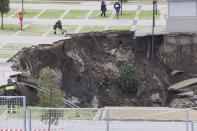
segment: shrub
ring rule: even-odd
[[[136,76],[136,69],[134,65],[132,64],[126,63],[126,62],[121,65],[119,70],[120,74],[119,79],[119,83],[122,89],[124,90],[133,92],[136,91],[138,84],[138,82]]]

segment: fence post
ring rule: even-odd
[[[192,120],[191,125],[191,131],[194,131],[194,124]]]
[[[109,131],[109,111],[110,110],[106,109],[106,131]]]
[[[24,131],[27,131],[26,124],[26,98],[27,97],[23,96],[23,104],[24,118]]]
[[[31,108],[29,108],[29,122],[28,120],[29,124],[28,122],[29,127],[29,131],[32,131],[31,122],[31,118],[32,120],[31,115]]]
[[[189,110],[188,109],[184,110],[187,112],[185,112],[186,118],[186,131],[189,131]]]

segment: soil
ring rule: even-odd
[[[13,67],[14,70],[18,70],[29,74],[32,79],[37,80],[41,69],[47,66],[58,71],[61,79],[61,87],[65,92],[67,99],[74,97],[78,99],[80,107],[92,107],[94,102],[94,98],[98,98],[98,107],[109,106],[153,106],[153,101],[150,96],[159,92],[163,105],[166,105],[167,94],[167,89],[170,83],[177,81],[174,77],[170,75],[172,70],[163,62],[162,62],[158,56],[164,37],[163,35],[159,35],[155,36],[154,57],[154,62],[152,66],[150,63],[150,48],[151,36],[146,36],[138,38],[134,38],[134,32],[124,31],[113,32],[107,31],[108,32],[103,32],[93,33],[95,32],[73,35],[70,39],[66,39],[47,45],[40,45],[22,49],[17,55],[10,60],[10,61],[14,62]],[[129,92],[123,91],[118,83],[119,71],[120,65],[125,61],[132,64],[137,68],[136,77],[140,83],[137,88],[138,88],[138,92]],[[151,72],[151,67],[153,67],[155,73],[155,77],[152,77]],[[36,91],[31,91],[31,93],[27,93],[25,94],[36,96]],[[33,105],[37,102],[28,102]],[[107,75],[107,81],[105,80]]]

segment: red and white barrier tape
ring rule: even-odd
[[[46,128],[35,128],[31,130],[34,131],[64,131],[64,128],[52,128],[49,130]],[[4,129],[0,128],[0,131],[24,131],[24,129],[10,128],[2,128]]]
[[[44,128],[38,128],[40,129],[35,128],[31,131],[64,131],[64,128],[52,128],[49,130],[46,128],[42,129]]]
[[[4,129],[0,128],[0,131],[23,131],[23,129],[13,128],[2,128]]]

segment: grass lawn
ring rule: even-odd
[[[120,19],[134,19],[135,15],[136,15],[136,11],[124,11],[123,9],[122,15],[122,17],[120,13],[119,18]],[[114,14],[114,19],[118,19],[116,17],[116,14]]]
[[[29,36],[31,35],[34,36],[40,36],[48,30],[49,26],[42,26],[32,25],[28,27],[22,30],[22,31],[19,35],[27,36],[25,35]]]
[[[77,27],[78,26],[72,25],[66,25],[68,26],[63,25],[63,29],[66,30],[67,30],[67,34],[73,34]],[[62,36],[62,34],[60,30],[58,28],[56,32],[58,34],[54,34],[53,30],[47,35],[49,36]]]
[[[32,45],[26,44],[12,43],[8,43],[1,48],[4,50],[19,50],[23,48],[24,47],[28,47]]]
[[[110,26],[109,30],[130,30],[130,26]]]
[[[41,10],[37,10],[29,9],[30,10],[25,10],[24,14],[24,18],[32,18],[36,16]],[[18,13],[13,17],[18,18]]]
[[[70,10],[66,16],[65,15],[64,19],[82,19],[86,17],[86,16],[89,11],[87,10]]]
[[[96,113],[96,110],[92,109],[94,110],[91,109],[87,110],[89,109],[85,110],[81,110],[77,109],[75,110],[65,110],[64,113],[64,118],[69,119],[76,119],[89,120],[93,119]]]
[[[92,120],[94,117],[97,111],[96,109],[84,109],[86,110],[82,109],[63,109],[55,110],[56,109],[52,110],[52,115],[55,114],[56,114],[56,116],[61,113],[60,117],[58,118],[63,119],[67,119],[74,120],[78,119],[79,121],[79,119],[84,120]],[[45,116],[47,116],[48,112],[47,110],[43,110],[37,109],[32,108],[31,110],[32,116],[31,114],[33,120],[34,119],[40,119],[40,120]]]
[[[0,58],[9,58],[16,54],[18,51],[18,50],[2,49],[0,49]]]
[[[140,14],[139,18],[142,19],[152,19],[152,14],[153,16],[152,11],[148,10],[142,10],[140,13]],[[158,19],[160,18],[160,12],[158,9],[158,12],[156,13],[158,13],[155,18]]]
[[[4,29],[0,29],[0,34],[3,35],[9,35],[7,34],[11,35],[18,31],[20,28],[20,26],[18,25],[14,25],[4,24]]]
[[[3,115],[3,113],[6,109],[6,108],[2,106],[2,108],[0,105],[0,117],[2,113]]]
[[[3,46],[0,50],[0,58],[9,58],[16,54],[18,51],[25,47],[28,47],[32,45],[26,44],[12,43],[7,43],[7,44]]]
[[[87,32],[97,32],[105,30],[104,29],[104,27],[102,26],[83,26],[81,30],[80,29],[80,33]]]
[[[9,118],[12,119],[24,118],[24,112],[23,107],[17,107],[16,110],[17,113],[15,114],[8,114]]]
[[[8,17],[18,11],[14,9],[12,9],[6,14],[4,14],[4,17]]]
[[[63,26],[66,31],[67,29],[67,33],[70,34],[74,33],[75,29],[76,31],[77,26],[73,25],[69,25],[67,26]]]
[[[94,10],[90,16],[89,19],[105,19],[110,17],[112,13],[112,11],[110,10],[106,12],[106,17],[101,17],[101,11],[95,10]]]
[[[23,107],[16,107],[16,113],[15,114],[11,113],[7,113],[6,111],[6,116],[2,116],[5,117],[7,119],[17,119],[25,117],[24,116],[24,112]],[[4,110],[5,112],[7,109],[7,107],[5,107]]]
[[[39,18],[53,19],[57,19],[66,11],[64,10],[46,10]]]

